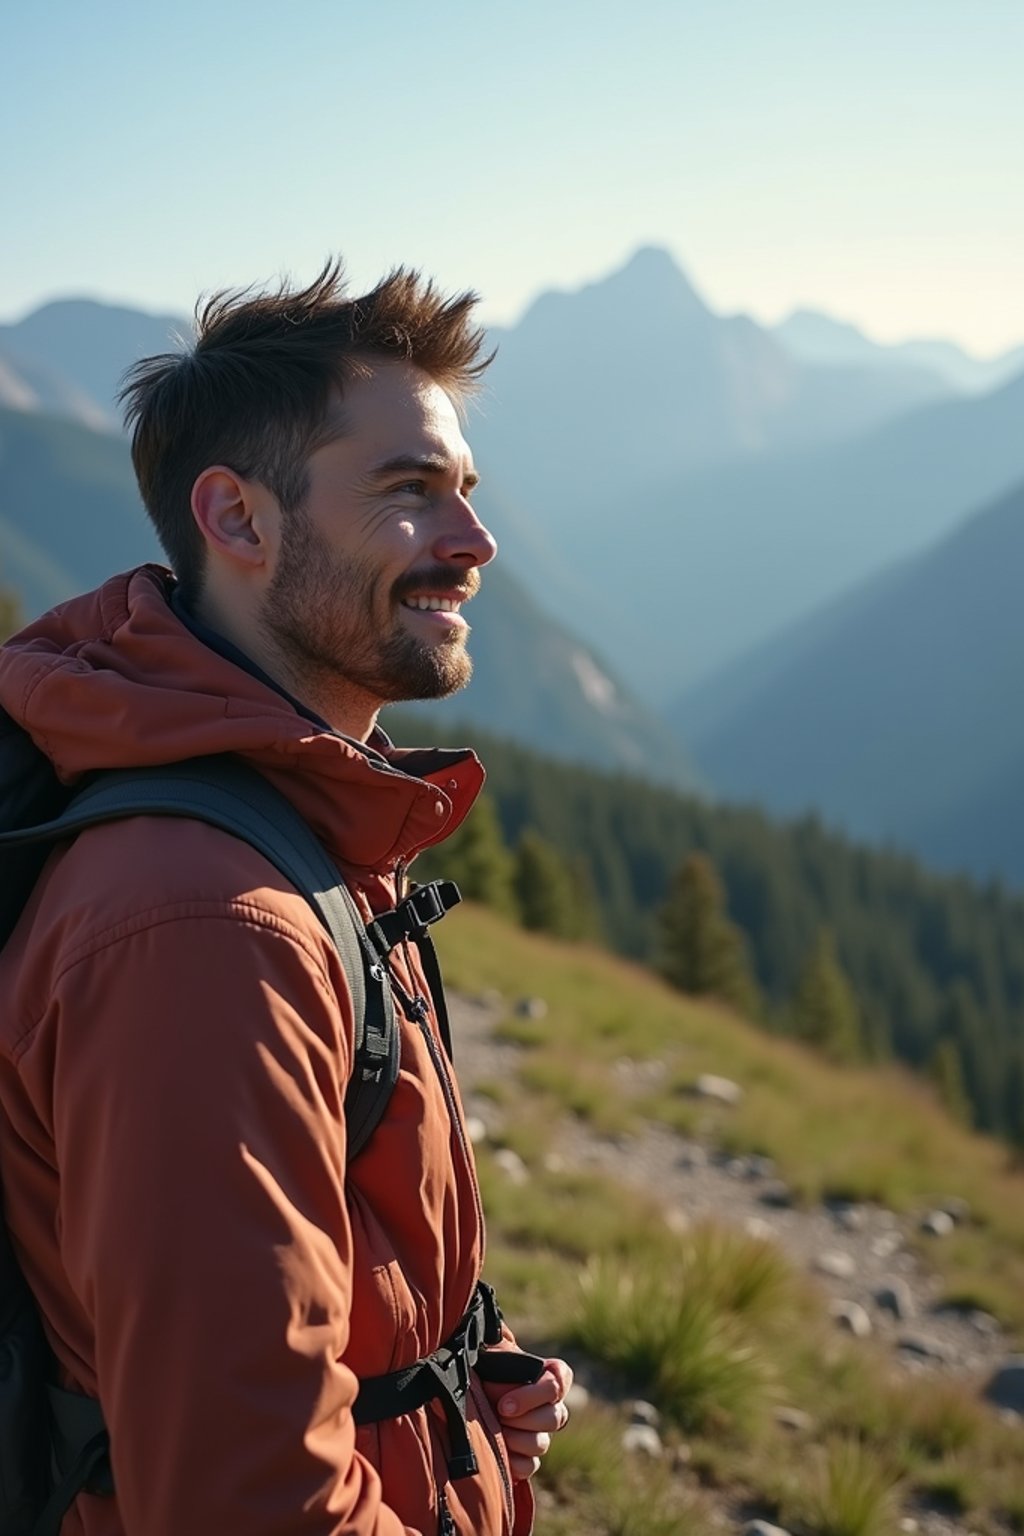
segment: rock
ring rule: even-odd
[[[888,1232],[878,1236],[871,1241],[870,1248],[872,1255],[880,1259],[887,1259],[897,1252],[901,1245],[901,1238],[897,1232]]]
[[[743,1090],[738,1084],[727,1078],[712,1074],[702,1074],[696,1080],[693,1091],[700,1097],[714,1100],[727,1105],[735,1106],[742,1100]]]
[[[794,1201],[792,1190],[783,1182],[779,1180],[768,1183],[760,1192],[758,1197],[761,1203],[772,1208],[787,1209],[793,1207]]]
[[[856,1272],[856,1263],[851,1255],[841,1250],[821,1252],[814,1261],[813,1267],[819,1273],[837,1279],[850,1279]]]
[[[833,1303],[830,1309],[830,1315],[839,1327],[843,1328],[857,1338],[868,1338],[873,1331],[870,1317],[865,1308],[855,1301],[840,1300]]]
[[[788,1532],[783,1528],[760,1519],[754,1519],[742,1527],[742,1536],[789,1536]]]
[[[899,1349],[920,1359],[937,1363],[947,1363],[950,1358],[948,1348],[938,1341],[921,1334],[903,1334],[897,1340]]]
[[[966,1199],[956,1196],[951,1196],[944,1199],[938,1208],[947,1214],[957,1226],[969,1225],[972,1220],[972,1210]]]
[[[954,1229],[954,1219],[946,1210],[935,1209],[922,1218],[919,1229],[925,1234],[938,1237],[944,1237],[950,1235]]]
[[[774,1160],[764,1155],[754,1154],[747,1159],[747,1176],[751,1179],[768,1179],[774,1176],[776,1166]]]
[[[654,1459],[660,1459],[664,1453],[664,1448],[658,1432],[650,1424],[634,1423],[624,1429],[621,1439],[622,1450],[630,1454],[642,1454]]]
[[[526,1165],[518,1153],[510,1148],[501,1148],[494,1155],[495,1164],[499,1167],[510,1181],[517,1185],[524,1185],[529,1181],[530,1175]]]
[[[994,1316],[980,1309],[975,1309],[970,1314],[969,1320],[972,1328],[979,1334],[985,1337],[997,1337],[1002,1331],[1002,1326]]]
[[[677,1167],[689,1171],[698,1171],[707,1167],[709,1159],[706,1149],[698,1143],[685,1144],[677,1157]]]
[[[809,1432],[813,1427],[814,1420],[810,1414],[798,1408],[787,1406],[780,1406],[775,1411],[775,1420],[781,1427],[794,1432]]]
[[[841,1203],[832,1208],[832,1216],[837,1225],[847,1232],[859,1232],[863,1230],[866,1224],[866,1213],[863,1207],[850,1203]]]
[[[581,1383],[575,1380],[564,1398],[566,1406],[572,1414],[585,1408],[590,1404],[590,1391]]]
[[[517,1017],[533,1020],[542,1020],[548,1016],[548,1005],[546,1000],[540,997],[522,997],[516,1002],[514,1011]]]
[[[748,1236],[761,1241],[774,1241],[777,1235],[775,1229],[769,1221],[756,1216],[751,1216],[744,1222],[744,1230]]]
[[[660,1415],[656,1407],[646,1400],[637,1399],[626,1402],[625,1407],[632,1424],[641,1424],[656,1428],[660,1425]]]
[[[487,1139],[487,1127],[483,1119],[477,1116],[470,1116],[466,1122],[466,1132],[471,1142],[476,1146]]]
[[[665,1224],[668,1230],[678,1235],[688,1234],[692,1227],[692,1222],[688,1213],[680,1207],[674,1206],[666,1209],[664,1215]]]
[[[997,1407],[1007,1410],[1019,1415],[1024,1415],[1024,1355],[1015,1355],[1007,1358],[994,1374],[984,1389],[984,1397]]]
[[[728,1176],[738,1180],[745,1180],[749,1177],[747,1159],[740,1157],[734,1157],[727,1160],[724,1166],[724,1170]]]
[[[898,1526],[899,1530],[906,1536],[913,1536],[919,1529],[919,1522],[913,1517],[907,1516],[900,1519]]]
[[[874,1293],[874,1301],[880,1309],[889,1312],[897,1319],[904,1320],[914,1316],[916,1311],[913,1293],[907,1281],[900,1278],[896,1278],[879,1287]]]

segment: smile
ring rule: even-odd
[[[458,613],[461,607],[462,600],[444,597],[428,596],[418,596],[402,600],[402,605],[415,611],[432,612]]]

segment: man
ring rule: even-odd
[[[359,1157],[346,1165],[343,1101],[354,1037],[350,992],[337,954],[306,901],[251,847],[201,822],[139,817],[91,828],[53,854],[0,961],[2,1137],[8,1222],[68,1386],[99,1398],[110,1435],[115,1497],[79,1496],[62,1529],[94,1536],[292,1536],[302,1533],[526,1533],[533,1514],[528,1479],[564,1417],[569,1367],[550,1359],[537,1382],[508,1389],[471,1382],[466,1416],[478,1474],[449,1479],[450,1427],[439,1405],[357,1428],[352,1413],[359,1380],[397,1370],[434,1352],[457,1328],[479,1280],[484,1235],[471,1151],[432,1013],[417,1003],[401,1021],[401,1071],[384,1119]],[[125,391],[141,494],[177,576],[146,566],[44,616],[0,652],[0,702],[70,784],[91,771],[235,752],[291,800],[334,861],[366,919],[396,904],[415,854],[462,822],[483,778],[471,753],[400,753],[375,724],[383,702],[448,695],[470,676],[463,612],[496,548],[470,503],[476,476],[456,408],[485,365],[469,295],[447,301],[417,275],[399,270],[362,299],[346,299],[337,266],[300,292],[217,297],[201,313],[192,351],[139,363]],[[391,956],[396,997],[429,997],[418,960],[406,949]]]

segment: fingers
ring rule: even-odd
[[[518,1386],[503,1396],[498,1403],[498,1413],[503,1421],[514,1419],[518,1421],[524,1416],[545,1405],[560,1404],[572,1385],[573,1375],[571,1367],[563,1360],[553,1358],[545,1361],[545,1370],[536,1382]]]

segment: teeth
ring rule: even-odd
[[[460,606],[460,602],[445,598],[421,596],[405,600],[405,606],[421,611],[434,611],[457,612]]]

